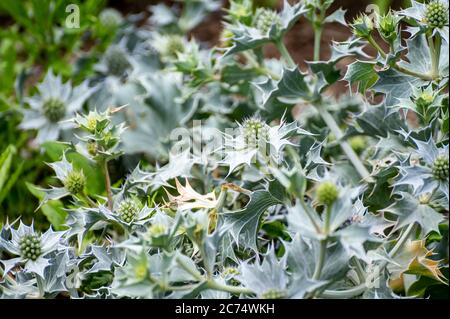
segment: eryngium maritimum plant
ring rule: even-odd
[[[333,10],[333,0],[284,1],[282,8],[263,8],[252,0],[230,0],[223,19],[223,41],[215,48],[197,34],[209,30],[205,14],[220,7],[218,0],[178,1],[173,8],[163,4],[150,7],[151,14],[121,16],[115,11],[103,10],[92,29],[85,25],[86,36],[105,33],[115,42],[89,42],[93,51],[74,50],[73,57],[82,56],[72,76],[86,84],[73,88],[50,70],[35,97],[25,100],[22,128],[36,128],[39,142],[58,139],[30,149],[25,141],[34,139],[34,132],[20,132],[18,142],[0,153],[0,215],[0,278],[0,298],[138,298],[311,299],[448,298],[449,126],[448,93],[448,0],[414,1],[401,11],[387,10],[385,14],[351,14],[342,9]],[[309,29],[313,48],[305,61],[293,54],[292,38],[307,37]],[[334,23],[339,23],[351,36],[346,41],[330,43],[330,55],[325,46],[324,29],[332,35]],[[29,191],[38,199],[17,203],[16,194]],[[266,58],[267,46],[279,50],[279,58]],[[34,220],[29,227],[10,213],[18,211],[25,219]],[[299,20],[312,25],[297,33]],[[4,103],[0,84],[0,111]],[[51,170],[35,161],[49,163]],[[8,144],[15,137],[8,131]]]
[[[88,86],[87,80],[77,87],[72,87],[70,81],[63,83],[61,76],[55,75],[52,70],[49,70],[43,81],[37,86],[38,94],[25,99],[30,108],[23,110],[24,117],[19,127],[26,130],[33,129],[38,131],[36,139],[38,143],[57,140],[60,136],[60,132],[70,129],[72,125],[64,121],[72,117],[75,113],[81,109],[84,103],[96,89]]]

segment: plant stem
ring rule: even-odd
[[[340,146],[361,177],[367,181],[371,183],[372,179],[369,172],[361,161],[357,154],[353,150],[347,142],[342,140],[340,142]],[[332,116],[324,107],[318,106],[319,112],[322,118],[336,138],[338,140],[342,139],[344,135],[341,130]]]
[[[195,279],[201,282],[202,282],[206,279],[197,271],[193,271],[181,258],[176,258],[177,263],[179,264],[181,268],[182,268],[187,272],[192,275]]]
[[[411,223],[407,228],[395,245],[389,253],[389,257],[395,257],[395,256],[403,245],[404,245],[407,240],[412,232],[413,232],[415,225],[415,223]]]
[[[296,65],[289,52],[283,42],[281,38],[280,40],[276,41],[275,44],[280,53],[285,61],[287,63],[288,67],[292,68],[296,67]]]
[[[398,71],[405,74],[415,77],[419,78],[426,81],[431,81],[435,79],[436,78],[427,74],[418,73],[412,70],[407,69],[397,64],[393,64],[392,67]],[[386,59],[387,55],[384,51],[373,38],[372,36],[371,36],[367,38],[367,41],[376,49],[383,59]]]
[[[439,64],[440,56],[441,44],[440,37],[438,34],[436,37],[436,42],[435,42],[432,34],[427,37],[430,52],[431,60],[431,77],[436,79],[439,75]]]
[[[319,258],[315,268],[314,273],[312,279],[315,280],[319,280],[321,275],[321,274],[324,264],[326,256],[326,254],[328,239],[324,239],[320,241],[320,243]]]
[[[322,294],[321,292],[321,297],[328,298],[351,298],[359,295],[363,293],[367,288],[366,282],[362,284],[354,287],[350,289],[344,290],[325,290]],[[415,227],[415,223],[411,223],[404,232],[399,239],[396,244],[389,253],[389,257],[394,257],[405,243],[413,231]],[[380,268],[384,268],[387,265],[388,261],[384,261],[380,266]]]
[[[299,201],[302,207],[306,213],[311,222],[315,229],[317,233],[320,233],[320,229],[319,225],[315,222],[314,218],[312,217],[308,207],[306,205],[302,197]]]
[[[96,207],[97,205],[84,191],[81,195],[84,200],[92,207]]]
[[[320,59],[320,53],[321,41],[321,37],[323,29],[322,27],[314,27],[314,61],[319,61]]]
[[[320,296],[324,298],[340,299],[349,298],[355,297],[362,294],[367,288],[365,283],[362,284],[349,289],[343,290],[325,290]]]
[[[253,294],[253,291],[244,287],[240,287],[232,286],[221,284],[211,279],[206,280],[198,271],[195,271],[188,266],[181,258],[176,258],[177,263],[187,272],[193,276],[194,278],[200,282],[206,282],[206,286],[208,289],[212,289],[224,291],[234,294]]]
[[[369,36],[367,39],[368,42],[376,49],[383,59],[386,59],[387,56],[383,49],[382,49],[372,36]]]
[[[360,261],[360,260],[355,257],[353,257],[354,262],[356,267],[356,272],[361,283],[365,281],[366,277],[364,269]]]
[[[327,205],[325,214],[324,223],[322,231],[326,236],[320,243],[319,258],[317,263],[315,269],[312,279],[315,280],[319,280],[321,275],[322,270],[325,262],[326,257],[326,253],[328,241],[329,230],[331,214],[331,205]]]
[[[247,288],[243,287],[233,286],[221,284],[213,280],[209,280],[208,282],[207,280],[207,288],[212,289],[219,290],[227,292],[238,295],[241,294],[253,294],[253,291]]]
[[[113,200],[111,186],[111,182],[108,167],[108,163],[105,159],[105,161],[103,161],[103,168],[105,179],[105,187],[107,194],[108,206],[109,210],[112,210],[113,208]]]

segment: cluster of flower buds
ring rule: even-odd
[[[333,182],[329,181],[325,181],[318,185],[316,192],[317,200],[320,204],[330,206],[335,202],[339,195],[339,191],[337,187]]]
[[[449,178],[449,159],[448,157],[444,155],[439,155],[435,160],[432,167],[432,172],[435,179],[444,181],[445,180]]]
[[[24,259],[30,259],[34,261],[40,256],[41,252],[41,244],[40,239],[37,235],[31,234],[30,234],[23,236],[20,240],[20,246],[21,254]]]
[[[122,24],[124,20],[120,12],[113,8],[107,8],[103,10],[102,10],[99,16],[99,20],[101,24],[102,25],[107,29],[112,29],[116,28],[121,24]]]
[[[53,122],[57,122],[61,120],[64,116],[66,112],[66,106],[63,101],[60,100],[56,98],[50,98],[43,103],[43,112],[49,121]]]
[[[368,16],[364,14],[359,16],[355,19],[351,25],[354,34],[359,37],[367,39],[367,38],[371,37],[372,34],[374,30],[374,24],[370,17],[368,17]]]
[[[115,76],[120,77],[124,76],[131,66],[131,64],[124,49],[118,46],[111,46],[105,53],[104,57],[105,63],[108,73]]]
[[[258,8],[255,14],[254,27],[260,31],[261,33],[265,35],[271,30],[272,26],[275,26],[277,29],[281,28],[282,24],[281,19],[277,12],[269,9],[263,8]]]
[[[449,24],[449,10],[447,6],[440,1],[434,1],[427,4],[424,19],[425,23],[431,28],[441,28]]]
[[[244,121],[242,126],[246,145],[250,147],[254,147],[258,146],[262,142],[268,141],[269,135],[268,137],[269,130],[268,125],[261,120],[261,119],[256,117],[252,117]]]
[[[78,115],[72,120],[79,128],[88,133],[86,136],[78,137],[84,144],[84,148],[82,153],[88,154],[93,159],[97,161],[111,160],[123,154],[117,150],[120,142],[120,137],[124,130],[125,130],[124,123],[113,125],[111,115],[123,109],[121,108],[109,109],[102,113],[95,111],[91,111],[86,115]]]
[[[389,43],[392,43],[397,39],[398,35],[398,26],[400,19],[400,18],[394,15],[389,11],[388,13],[380,17],[379,16],[378,26],[378,30],[382,38]]]
[[[240,23],[246,25],[251,25],[253,16],[253,0],[242,0],[244,1],[236,0],[231,0],[230,4],[228,9],[226,9],[227,15],[225,19],[232,23]]]
[[[141,206],[137,199],[131,198],[127,198],[129,199],[125,199],[119,203],[117,210],[117,212],[122,220],[126,223],[131,223],[136,217],[139,213],[142,207]]]

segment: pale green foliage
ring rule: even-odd
[[[49,70],[33,95],[19,108],[24,117],[20,126],[39,150],[49,153],[55,178],[36,181],[48,188],[27,184],[40,203],[35,214],[43,213],[58,231],[46,230],[4,217],[0,234],[0,298],[66,297],[77,298],[381,298],[442,297],[442,285],[448,284],[448,208],[449,204],[448,115],[448,17],[443,10],[448,1],[425,4],[414,1],[409,8],[373,18],[362,14],[348,26],[342,8],[327,15],[333,0],[285,1],[282,10],[255,8],[250,0],[231,0],[224,17],[226,38],[221,48],[212,48],[187,34],[204,19],[204,14],[219,9],[218,2],[201,0],[178,2],[183,11],[161,4],[151,7],[150,24],[108,9],[101,13],[97,22],[113,30],[117,40],[92,62],[94,75],[83,76],[83,84],[74,86]],[[316,37],[314,58],[301,71],[285,44],[287,35],[302,16],[311,24]],[[331,57],[321,55],[323,26],[335,22],[345,26],[354,34],[348,41],[331,43]],[[7,185],[12,161],[23,153],[11,146],[0,155],[0,196]],[[261,52],[268,43],[280,50],[281,59],[266,59]],[[331,96],[329,88],[341,80],[349,84],[339,98]],[[371,46],[377,55],[368,56],[366,46]],[[347,64],[345,76],[336,65]],[[42,143],[54,139],[61,143]]]

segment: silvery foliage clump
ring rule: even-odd
[[[225,13],[221,44],[211,49],[184,34],[204,16],[189,17],[189,12],[207,12],[219,8],[210,1],[189,1],[181,19],[179,7],[155,6],[150,20],[155,29],[123,23],[117,40],[98,61],[96,76],[81,95],[50,72],[39,89],[40,96],[29,99],[30,108],[25,111],[23,129],[38,128],[37,141],[58,138],[67,146],[60,161],[48,164],[56,173],[55,185],[43,189],[42,204],[62,197],[67,217],[61,230],[37,230],[18,221],[8,221],[0,231],[1,298],[57,297],[86,298],[413,298],[429,297],[433,287],[448,284],[448,209],[449,205],[448,134],[448,1],[436,0],[423,4],[412,1],[412,7],[375,16],[362,15],[348,23],[343,9],[325,15],[333,0],[307,0],[285,5],[280,12],[254,8],[250,0],[233,0]],[[301,70],[291,57],[282,39],[303,16],[312,24],[318,41],[313,59]],[[332,42],[329,60],[320,55],[320,33],[327,23],[345,24],[354,34],[345,42]],[[70,153],[79,153],[106,177],[104,193],[89,194],[90,177],[70,162]],[[45,100],[58,97],[65,107],[56,120],[70,120],[57,124],[46,116]],[[112,182],[107,165],[118,160],[130,173]],[[326,90],[340,80],[349,84],[348,93],[337,99]],[[263,46],[272,43],[280,50],[281,59],[264,59],[262,53]],[[73,126],[73,137],[65,139],[57,133],[67,125]],[[198,144],[192,135],[180,141],[175,129],[201,137]],[[130,168],[124,156],[140,158],[139,166]],[[351,60],[342,76],[337,64]],[[82,113],[83,101],[90,110]],[[192,123],[201,118],[201,128]],[[192,151],[200,145],[202,152]]]

